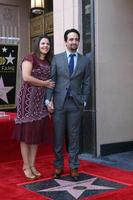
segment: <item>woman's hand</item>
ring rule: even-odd
[[[54,88],[55,86],[55,82],[50,79],[49,79],[45,81],[44,82],[44,86],[48,88]]]
[[[54,105],[52,101],[51,100],[47,106],[47,108],[50,114],[51,112],[51,115],[54,111]]]

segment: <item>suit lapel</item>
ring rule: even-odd
[[[67,55],[65,51],[63,54],[63,56],[64,66],[63,64],[64,69],[63,69],[68,76],[69,76],[68,62]]]

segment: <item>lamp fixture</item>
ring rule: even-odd
[[[42,14],[44,10],[44,0],[31,0],[31,13],[38,15]]]

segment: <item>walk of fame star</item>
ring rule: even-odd
[[[62,179],[51,179],[43,181],[33,183],[29,184],[25,184],[24,187],[36,192],[46,197],[48,197],[53,200],[73,200],[80,199],[94,195],[110,191],[117,190],[117,189],[125,187],[125,185],[120,184],[116,182],[114,182],[97,177],[92,176],[88,174],[80,173],[80,181],[76,182],[71,180],[70,176],[64,176],[60,178]]]
[[[87,180],[76,182],[68,181],[56,179],[54,180],[60,185],[53,188],[45,189],[37,191],[40,192],[47,192],[62,191],[66,191],[70,194],[75,198],[76,198],[76,199],[80,197],[83,192],[87,190],[102,190],[100,189],[107,190],[112,190],[116,188],[110,187],[101,186],[93,184],[97,178],[92,178]]]
[[[14,88],[15,87],[9,86],[4,86],[4,84],[2,76],[0,78],[0,99],[1,99],[7,103],[8,103],[7,94],[8,92]]]

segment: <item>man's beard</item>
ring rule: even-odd
[[[76,51],[78,48],[78,46],[76,45],[73,46],[72,44],[71,49],[72,51]]]

